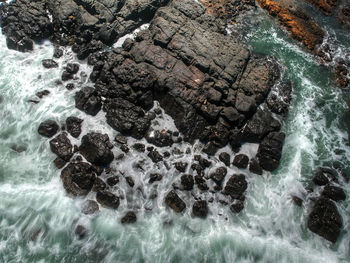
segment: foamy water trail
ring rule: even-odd
[[[131,151],[128,158],[111,167],[121,173],[132,173],[135,183],[135,190],[130,190],[123,179],[115,190],[125,197],[117,211],[102,209],[97,216],[85,216],[80,211],[82,200],[67,197],[59,179],[59,172],[52,163],[54,156],[49,149],[48,140],[39,136],[36,131],[41,121],[51,117],[61,124],[70,114],[84,119],[82,135],[77,140],[70,137],[73,143],[79,144],[80,138],[89,131],[106,132],[112,139],[117,133],[106,124],[102,110],[96,117],[88,116],[74,108],[74,93],[83,85],[93,85],[83,77],[75,81],[77,88],[71,92],[56,83],[65,63],[74,61],[74,56],[68,49],[59,61],[60,69],[49,70],[42,68],[41,59],[52,58],[53,46],[47,42],[36,46],[33,52],[24,54],[8,50],[3,36],[0,37],[0,90],[3,101],[0,106],[0,262],[328,262],[350,262],[350,239],[348,231],[350,206],[345,202],[338,205],[345,225],[338,242],[333,245],[307,230],[306,225],[309,204],[305,201],[302,209],[292,204],[291,193],[305,199],[306,192],[304,188],[311,180],[313,170],[319,165],[336,160],[345,166],[349,166],[349,148],[344,144],[348,137],[339,127],[340,116],[345,109],[340,92],[332,86],[327,70],[321,68],[316,61],[288,40],[268,19],[265,26],[248,35],[246,39],[255,51],[275,56],[285,66],[285,75],[295,83],[292,106],[283,127],[287,135],[280,168],[273,173],[265,173],[261,176],[251,174],[246,170],[248,186],[244,210],[238,215],[233,215],[227,207],[216,202],[209,205],[210,213],[206,220],[191,218],[190,209],[183,215],[176,215],[166,209],[163,202],[164,195],[176,180],[177,174],[174,168],[158,167],[149,161],[146,155]],[[166,160],[171,164],[175,159],[191,162],[194,155],[200,152],[202,145],[197,143],[193,146],[183,143],[177,146],[183,152]],[[158,199],[151,201],[148,197],[155,189],[147,183],[148,174],[154,170],[167,175],[157,189]],[[124,212],[130,209],[137,210],[138,222],[133,225],[123,226],[119,221]],[[175,130],[174,122],[164,112],[153,127]],[[83,224],[88,230],[87,239],[79,240],[74,233],[76,224]],[[47,88],[51,93],[37,104],[26,102],[35,97],[35,93]],[[245,144],[240,151],[251,156],[256,155],[257,145]],[[223,150],[232,153],[227,146],[211,159],[214,165],[209,172],[219,166],[218,154]],[[19,154],[11,149],[14,145],[23,146],[27,149]],[[92,69],[82,63],[79,75],[83,71],[88,75]],[[134,167],[141,162],[144,167],[143,171]],[[228,174],[241,172],[231,167]],[[338,155],[333,152],[339,148],[344,154]],[[113,150],[116,156],[120,151],[116,146]],[[349,186],[345,184],[346,192],[349,197]],[[137,141],[129,139],[130,146]],[[92,192],[87,198],[95,198]]]

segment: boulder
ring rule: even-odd
[[[121,223],[124,224],[131,224],[136,222],[137,221],[137,217],[135,213],[136,212],[130,211],[126,213],[121,219]]]
[[[38,133],[41,135],[49,138],[55,135],[59,129],[59,125],[53,120],[47,120],[41,123],[40,124],[38,129]]]
[[[200,201],[195,201],[192,208],[192,213],[195,217],[206,218],[208,213],[208,208],[207,201],[202,200]]]
[[[96,198],[97,202],[101,204],[104,207],[115,209],[117,209],[118,208],[120,203],[119,198],[119,197],[112,193],[107,191],[99,191],[98,193],[97,191]]]
[[[81,125],[83,121],[82,119],[72,116],[71,116],[66,119],[66,124],[67,132],[71,134],[74,138],[78,138],[81,133]]]
[[[56,68],[58,67],[58,63],[52,59],[46,59],[42,60],[42,63],[43,67],[48,68],[46,69]]]
[[[337,180],[338,175],[337,171],[331,168],[327,167],[320,167],[316,169],[315,175],[312,180],[314,183],[315,184],[321,186],[327,185],[330,181],[338,182],[338,178]]]
[[[181,176],[181,184],[184,190],[192,190],[194,185],[194,180],[192,175],[188,174],[185,174]]]
[[[338,211],[336,206],[333,202],[328,199],[322,197],[317,199],[308,217],[307,223],[307,227],[313,232],[324,238],[329,241],[335,243],[337,240],[340,233],[340,229],[342,228],[342,219]]]
[[[166,195],[165,200],[165,204],[177,213],[183,212],[186,207],[186,205],[185,203],[177,194],[174,190],[172,190]]]
[[[214,172],[210,174],[210,178],[218,185],[222,185],[221,184],[225,177],[227,173],[227,169],[224,167],[221,167],[217,168]]]
[[[240,154],[236,155],[234,159],[232,164],[237,167],[240,168],[244,169],[247,168],[249,161],[249,157],[247,155],[243,154]]]
[[[106,183],[99,177],[98,176],[95,180],[95,181],[93,185],[92,191],[95,192],[99,192],[105,190],[107,187]]]
[[[235,199],[239,199],[247,189],[247,182],[245,178],[245,175],[241,174],[238,174],[231,176],[229,180],[227,182],[222,192],[224,195],[228,195]]]
[[[244,209],[244,202],[240,200],[235,200],[231,206],[230,205],[230,210],[234,213],[238,214],[239,213]]]
[[[92,200],[87,200],[83,203],[82,208],[82,213],[86,214],[87,215],[94,214],[98,212],[99,210],[99,206],[97,202]]]
[[[155,174],[150,174],[150,176],[149,183],[152,184],[154,182],[162,180],[162,177],[164,177],[160,174],[153,173]]]
[[[96,176],[95,172],[93,170],[91,165],[87,163],[83,162],[76,163],[70,163],[62,170],[61,174],[61,178],[64,187],[68,194],[75,196],[83,196],[88,194],[91,190],[93,186]]]
[[[269,171],[273,171],[274,170],[279,166],[279,162],[281,158],[283,145],[285,137],[285,134],[282,132],[270,132],[264,139],[259,146],[257,154],[257,158],[259,161],[260,166],[265,170]]]
[[[67,133],[63,132],[50,141],[50,148],[52,152],[62,159],[68,162],[73,155],[73,147],[70,141],[67,136]]]
[[[177,171],[178,170],[179,172],[183,172],[183,173],[185,172],[188,165],[188,163],[180,161],[178,162],[177,162],[174,164]]]
[[[80,153],[90,162],[96,165],[101,166],[107,166],[113,161],[114,157],[113,153],[108,146],[109,139],[108,135],[104,134],[105,135],[98,133],[92,132],[82,137],[82,142],[79,148]]]
[[[346,199],[346,195],[343,189],[337,186],[329,185],[329,184],[325,186],[322,192],[322,196],[323,196],[327,198],[331,199],[337,202],[338,201],[343,201]]]
[[[97,114],[100,110],[102,106],[101,100],[94,88],[90,87],[85,87],[78,91],[75,95],[75,103],[77,108],[92,116],[96,116]]]
[[[173,141],[171,132],[170,132],[163,130],[162,131],[156,130],[151,130],[147,132],[146,136],[146,140],[150,143],[156,146],[161,147],[171,146],[174,142]]]
[[[230,162],[231,157],[230,156],[228,153],[224,152],[223,152],[219,154],[219,160],[223,162],[225,165],[229,167],[231,163]]]

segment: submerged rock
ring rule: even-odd
[[[121,219],[121,223],[124,224],[129,224],[134,223],[138,220],[137,219],[135,212],[131,211],[127,212]]]
[[[342,219],[338,211],[336,206],[333,202],[328,199],[324,198],[319,198],[315,203],[308,217],[307,225],[310,230],[315,233],[331,242],[335,243],[337,240],[340,233],[340,229],[342,228]]]
[[[42,64],[45,68],[49,69],[53,68],[57,68],[58,67],[58,63],[52,59],[44,59],[43,61],[42,59]]]
[[[194,202],[192,209],[192,212],[194,216],[202,218],[206,218],[206,217],[208,213],[208,206],[206,201],[202,200],[203,201],[198,201]]]
[[[99,206],[97,202],[92,200],[87,200],[83,203],[82,208],[82,213],[86,214],[87,215],[94,214],[98,212],[99,210]]]
[[[281,158],[282,154],[282,150],[285,137],[285,134],[281,132],[271,132],[265,137],[259,146],[257,156],[260,165],[264,170],[271,171],[275,170],[279,165],[279,162]]]
[[[101,204],[104,207],[115,209],[117,209],[118,208],[120,203],[119,198],[119,197],[112,193],[107,191],[99,191],[98,193],[97,191],[96,198],[97,202]]]

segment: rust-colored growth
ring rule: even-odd
[[[323,42],[324,32],[310,17],[303,13],[299,11],[292,11],[286,8],[282,7],[274,1],[270,0],[257,0],[263,9],[267,10],[271,16],[276,16],[284,27],[290,32],[292,37],[297,40],[301,42],[305,45],[307,49],[314,52],[316,49],[317,45],[319,45]]]
[[[199,2],[203,4],[207,9],[207,13],[211,14],[212,15],[221,17],[226,15],[227,14],[226,7],[227,6],[229,1],[227,0],[199,0]]]
[[[329,15],[331,14],[334,8],[338,5],[339,1],[337,0],[306,0],[321,10],[324,14]]]

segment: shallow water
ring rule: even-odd
[[[312,171],[318,166],[336,161],[344,168],[349,167],[349,153],[346,117],[346,92],[339,91],[333,84],[331,74],[310,55],[288,38],[284,32],[277,28],[273,20],[261,14],[255,20],[250,22],[244,38],[252,47],[253,51],[274,56],[283,65],[285,77],[291,79],[294,85],[293,100],[289,114],[283,125],[283,131],[287,134],[280,168],[271,174],[265,172],[263,176],[247,173],[248,187],[244,210],[238,215],[234,215],[224,206],[219,205],[215,202],[209,206],[211,212],[207,220],[191,219],[189,206],[183,216],[174,215],[164,208],[163,197],[174,180],[172,176],[165,177],[163,186],[157,188],[159,198],[152,202],[148,197],[154,190],[145,182],[148,172],[159,170],[165,173],[177,175],[173,168],[169,172],[163,166],[157,167],[152,163],[145,161],[145,154],[130,152],[130,158],[117,164],[114,168],[119,171],[132,174],[136,184],[142,191],[130,190],[122,180],[119,191],[125,198],[116,212],[103,208],[97,216],[85,216],[80,211],[81,200],[67,197],[60,181],[59,172],[52,163],[54,156],[49,149],[48,140],[38,135],[37,128],[41,121],[51,117],[62,124],[70,114],[83,118],[83,134],[89,131],[106,132],[112,139],[117,133],[105,125],[102,111],[96,118],[88,116],[74,108],[74,91],[67,91],[63,85],[55,83],[62,70],[46,70],[41,65],[41,59],[52,58],[53,46],[47,42],[37,45],[34,52],[24,54],[6,49],[5,37],[0,36],[0,93],[3,99],[0,108],[0,262],[350,262],[349,209],[348,201],[337,205],[343,219],[344,227],[337,243],[333,245],[307,230],[306,225],[308,202],[301,209],[293,204],[289,195],[306,196],[304,188],[311,181]],[[137,210],[138,222],[133,225],[121,225],[119,221],[125,211],[130,209]],[[48,89],[51,93],[37,104],[26,102],[42,89]],[[79,240],[73,232],[78,223],[89,229],[87,239]],[[175,129],[171,119],[163,114],[159,122],[160,127]],[[59,60],[60,66],[75,59],[72,53],[67,49],[63,58]],[[341,52],[345,52],[348,46],[346,36],[342,34],[338,43]],[[183,160],[191,159],[201,146],[197,144],[191,149],[191,153],[180,155]],[[252,154],[256,149],[256,145],[246,144],[241,151]],[[90,85],[84,77],[76,80],[77,86]],[[11,149],[15,145],[25,147],[25,151],[19,153]],[[143,162],[146,172],[136,168],[138,162]],[[80,69],[88,74],[90,70],[84,63]],[[328,29],[336,37],[341,33]],[[349,197],[349,185],[343,185]],[[188,145],[182,143],[181,148],[184,152]]]

